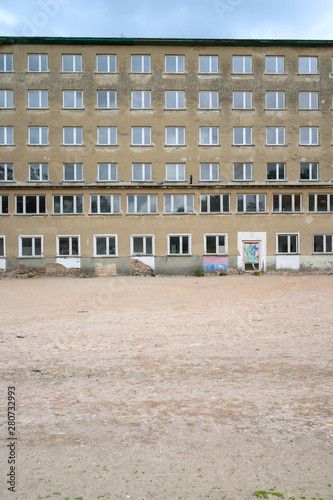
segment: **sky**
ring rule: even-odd
[[[80,37],[195,38],[305,39],[333,39],[333,0],[159,0],[0,0],[0,36],[45,36]]]

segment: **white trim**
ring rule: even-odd
[[[118,235],[116,234],[94,234],[93,239],[94,257],[103,258],[113,258],[118,256]],[[115,254],[109,254],[103,255],[97,254],[97,243],[96,239],[98,238],[115,238]],[[108,244],[107,247],[108,249]]]
[[[42,258],[43,256],[43,235],[20,235],[18,236],[19,240],[19,257],[22,258]],[[24,238],[31,238],[33,239],[32,243],[33,251],[33,255],[22,255],[22,239]],[[35,238],[40,238],[41,240],[41,255],[34,255],[35,253]]]
[[[140,257],[145,256],[154,257],[155,255],[155,235],[153,234],[131,234],[130,237],[130,248],[131,256],[136,256]],[[152,254],[148,254],[144,251],[143,253],[135,253],[134,250],[133,238],[146,238],[151,236],[152,240]],[[146,241],[144,241],[144,250],[146,250]]]
[[[69,257],[72,258],[72,257],[76,259],[77,258],[81,256],[80,239],[80,235],[76,235],[70,234],[68,235],[57,235],[56,238],[56,256],[59,257],[65,258]],[[72,255],[72,249],[70,248],[70,251],[69,255],[60,255],[59,250],[59,239],[61,238],[68,238],[70,241],[70,246],[71,248],[72,244],[72,239],[74,238],[78,238],[78,255]]]
[[[170,256],[191,256],[192,254],[191,241],[191,234],[177,233],[171,233],[167,235],[167,255]],[[171,253],[170,250],[170,238],[172,237],[177,237],[181,238],[179,241],[179,245],[181,248],[182,244],[182,237],[187,237],[189,238],[188,243],[188,248],[189,252],[187,253],[181,253],[183,252],[177,253]]]
[[[215,256],[213,255],[220,256],[224,256],[228,255],[228,233],[205,233],[204,236],[204,251],[206,256]],[[225,240],[225,246],[224,244],[225,250],[225,252],[223,253],[207,253],[206,236],[217,237],[224,236]],[[216,248],[218,248],[218,245],[216,245]]]

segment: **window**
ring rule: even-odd
[[[283,127],[267,127],[266,132],[266,145],[285,145],[285,128]]]
[[[16,214],[46,214],[46,196],[22,195],[24,196],[16,196]]]
[[[166,109],[184,109],[185,107],[185,92],[183,91],[166,91],[165,94],[165,105]]]
[[[252,71],[252,57],[250,56],[233,56],[233,72],[236,73],[251,73]]]
[[[269,109],[285,109],[285,93],[283,92],[266,92],[266,108]]]
[[[4,182],[13,181],[14,179],[14,168],[12,163],[0,163],[0,182]]]
[[[218,109],[218,92],[216,91],[200,91],[199,94],[199,108],[202,109]]]
[[[92,214],[120,214],[120,195],[90,195],[90,205]]]
[[[281,194],[277,195],[273,195],[273,212],[301,212],[301,195],[297,194]]]
[[[327,194],[312,194],[314,195],[309,195],[309,206],[308,208],[309,212],[333,212],[333,195]]]
[[[233,171],[234,179],[232,180],[248,181],[252,180],[252,163],[234,163],[233,167]]]
[[[127,198],[128,213],[133,214],[157,213],[157,195],[128,195]]]
[[[48,63],[46,54],[28,54],[28,72],[47,72],[48,69],[47,66]]]
[[[13,127],[0,127],[0,145],[13,145],[13,138],[14,132]]]
[[[319,180],[318,173],[318,163],[300,163],[300,180],[310,180],[315,181]]]
[[[48,127],[29,127],[29,145],[48,145]]]
[[[200,180],[203,181],[218,181],[219,179],[219,164],[217,163],[201,163],[200,166]]]
[[[201,195],[200,198],[201,213],[226,213],[230,212],[230,195],[225,195],[214,194],[210,195]]]
[[[48,91],[46,90],[29,90],[28,93],[28,107],[31,108],[47,108],[48,106]]]
[[[166,145],[171,146],[181,145],[185,145],[185,127],[166,127],[165,132],[165,137]]]
[[[11,54],[0,54],[0,72],[12,72],[13,70],[13,55]]]
[[[101,181],[117,181],[117,164],[115,163],[99,163],[98,166],[98,180]]]
[[[97,55],[96,58],[97,68],[97,72],[104,73],[115,73],[116,71],[116,55]]]
[[[199,144],[202,145],[219,145],[219,128],[217,127],[200,127],[199,132]]]
[[[11,90],[0,90],[0,108],[13,108],[13,91]]]
[[[252,143],[252,128],[250,127],[234,127],[233,132],[233,144],[236,145],[251,145]]]
[[[185,181],[185,164],[183,163],[178,164],[180,163],[171,164],[173,163],[170,163],[166,164],[166,180],[169,181]]]
[[[168,55],[170,56],[165,56],[165,72],[168,73],[184,73],[185,65],[185,57],[181,55],[180,56],[172,55]]]
[[[65,72],[82,72],[82,55],[62,55],[62,71]]]
[[[133,163],[132,166],[132,181],[151,181],[152,179],[152,167],[150,163]]]
[[[208,234],[204,236],[204,243],[205,253],[208,254],[223,255],[227,253],[227,235],[223,234],[224,235],[212,235]]]
[[[302,74],[317,74],[317,57],[306,57],[300,56],[299,59],[299,73]]]
[[[98,91],[97,94],[97,108],[102,109],[115,109],[117,104],[116,103],[116,91]]]
[[[0,257],[5,257],[5,238],[4,236],[0,236]]]
[[[154,241],[153,236],[149,235],[145,236],[146,235],[132,235],[131,238],[131,254],[134,255],[153,255],[154,253]]]
[[[42,257],[43,236],[19,236],[19,257]]]
[[[284,57],[282,56],[266,56],[266,73],[271,74],[283,74],[284,72]]]
[[[252,92],[233,92],[233,107],[236,109],[252,109]]]
[[[131,71],[134,73],[150,73],[150,55],[132,55],[131,58]]]
[[[79,254],[79,236],[57,236],[57,255],[60,256],[78,256]]]
[[[63,177],[64,181],[82,181],[83,179],[83,164],[81,163],[64,163],[63,168]]]
[[[285,180],[285,164],[283,163],[267,163],[267,180],[273,181],[278,180]]]
[[[298,234],[277,234],[277,253],[280,254],[297,254],[298,252]]]
[[[218,56],[199,56],[199,73],[218,73]]]
[[[94,252],[95,256],[104,257],[102,256],[108,257],[117,255],[117,235],[94,235]]]
[[[147,146],[151,145],[151,128],[149,127],[132,127],[132,145],[137,146]]]
[[[301,127],[300,130],[300,144],[303,145],[318,145],[319,143],[319,136],[318,131],[319,131],[318,127]]]
[[[151,107],[151,91],[132,91],[131,95],[132,99],[132,108],[135,109],[150,109]]]
[[[54,195],[53,198],[54,214],[83,214],[83,195]]]
[[[48,164],[46,163],[32,163],[30,164],[29,165],[29,180],[37,182],[48,181]]]
[[[0,215],[4,215],[9,213],[8,196],[4,195],[0,195]]]
[[[191,253],[191,244],[190,235],[168,235],[168,254],[171,255],[190,255]]]
[[[165,213],[194,213],[194,195],[164,195],[164,209]]]
[[[237,211],[240,213],[247,213],[266,212],[266,195],[262,195],[256,194],[252,195],[248,194],[246,195],[237,195]]]
[[[63,107],[65,108],[78,109],[83,108],[83,93],[82,91],[72,90],[66,90],[68,91],[63,91]]]
[[[313,234],[313,253],[333,253],[333,234]]]
[[[83,144],[82,131],[82,127],[63,127],[63,144],[66,145],[81,145]]]
[[[98,127],[97,130],[97,141],[98,145],[116,145],[117,143],[117,127]]]
[[[299,95],[299,108],[302,109],[308,109],[306,110],[313,109],[318,109],[318,92],[300,92]]]

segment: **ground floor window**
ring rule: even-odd
[[[314,234],[313,237],[313,253],[333,253],[333,233],[329,234]]]
[[[277,253],[280,254],[298,254],[299,252],[299,235],[297,234],[277,234]]]
[[[4,236],[0,236],[0,257],[4,257],[5,255],[5,238]]]
[[[95,256],[117,256],[117,235],[94,235],[94,248]]]
[[[205,251],[206,254],[212,254],[223,255],[227,253],[226,250],[227,236],[225,235],[205,235],[204,239]]]
[[[43,236],[19,236],[19,257],[42,257],[42,250]]]
[[[153,255],[154,251],[153,248],[153,236],[137,235],[132,235],[131,238],[131,254],[134,255]]]
[[[190,235],[169,235],[168,238],[168,254],[173,255],[190,255],[191,251],[190,244]]]
[[[70,257],[79,255],[79,236],[57,236],[57,255],[60,256],[70,256]]]
[[[2,215],[7,214],[9,213],[8,204],[8,196],[2,195],[0,197],[0,214]]]

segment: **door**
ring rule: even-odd
[[[261,271],[260,252],[260,241],[243,241],[243,271]]]

